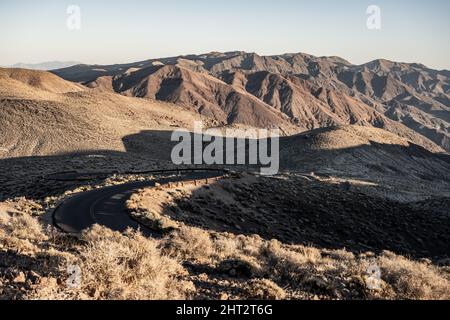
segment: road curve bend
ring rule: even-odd
[[[54,210],[52,218],[55,226],[62,231],[73,234],[78,234],[96,224],[107,227],[114,231],[123,232],[129,228],[136,229],[140,229],[143,234],[147,236],[154,236],[155,234],[152,230],[139,223],[130,216],[126,207],[126,203],[130,198],[133,193],[140,189],[148,187],[153,187],[157,183],[162,185],[174,182],[179,182],[215,178],[224,176],[225,172],[213,170],[203,171],[194,170],[196,171],[179,173],[179,175],[161,178],[150,181],[144,181],[128,183],[115,186],[107,187],[77,194],[70,197],[65,200]]]

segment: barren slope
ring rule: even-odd
[[[308,130],[335,125],[360,124],[379,127],[411,139],[415,142],[438,152],[434,143],[449,151],[450,83],[448,71],[436,71],[419,64],[409,64],[378,60],[359,66],[354,65],[338,57],[317,57],[306,54],[288,54],[264,57],[254,53],[236,52],[220,53],[214,52],[207,54],[158,59],[123,65],[99,66],[78,66],[54,71],[65,79],[136,96],[153,96],[157,99],[184,105],[195,105],[197,110],[210,117],[230,123],[242,123],[255,126],[279,126],[288,120],[300,130]],[[218,81],[224,81],[229,86],[219,85]],[[130,73],[130,68],[141,69]]]
[[[450,156],[435,154],[417,145],[413,144],[408,140],[381,129],[355,126],[346,126],[344,127],[320,129],[294,136],[283,138],[280,143],[281,147],[280,155],[282,167],[286,169],[301,170],[307,172],[313,172],[325,179],[331,177],[352,178],[361,180],[385,188],[384,190],[378,190],[386,197],[398,200],[408,199],[412,202],[416,196],[422,194],[428,194],[432,196],[442,195],[446,197],[450,197]]]
[[[66,81],[46,72],[37,71],[5,70],[0,70],[0,137],[0,157],[47,155],[58,153],[93,150],[125,150],[123,137],[138,133],[144,130],[169,130],[175,126],[186,128],[190,128],[195,120],[202,120],[201,116],[175,106],[165,103],[126,97],[112,93],[95,92],[78,85]]]
[[[218,121],[223,124],[241,124],[267,128],[280,128],[287,133],[293,133],[299,131],[286,115],[241,89],[233,87],[214,77],[202,72],[196,72],[184,66],[174,65],[152,66],[132,72],[128,72],[120,76],[110,77],[101,77],[85,85],[103,90],[110,88],[124,95],[145,98],[150,98],[178,104],[196,111],[201,114]]]

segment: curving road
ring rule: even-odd
[[[131,218],[126,207],[126,203],[134,192],[145,187],[151,187],[158,183],[162,185],[174,182],[179,182],[197,180],[219,177],[224,176],[224,171],[202,171],[196,171],[183,173],[177,176],[165,177],[157,180],[128,183],[94,190],[74,195],[61,203],[53,212],[53,224],[61,230],[68,233],[80,233],[94,225],[97,224],[107,227],[115,231],[123,232],[128,228],[140,229],[143,234],[147,236],[156,236],[154,232]]]

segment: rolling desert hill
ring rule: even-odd
[[[111,150],[124,151],[122,137],[137,133],[143,130],[170,130],[174,126],[186,128],[190,128],[195,120],[205,120],[206,125],[211,121],[203,118],[197,114],[166,103],[146,100],[122,96],[114,93],[96,92],[80,85],[66,81],[48,72],[17,69],[0,69],[0,158],[46,155],[94,150]]]
[[[289,132],[295,132],[295,127],[284,114],[277,110],[272,108],[244,90],[240,90],[228,85],[222,81],[205,73],[200,73],[178,66],[163,66],[155,68],[145,69],[120,77],[113,82],[113,87],[119,92],[129,96],[150,98],[180,104],[186,107],[192,107],[201,114],[216,120],[223,124],[241,124],[264,128],[284,128]],[[149,74],[143,78],[138,75]]]
[[[450,150],[449,130],[450,112],[450,72],[433,70],[422,65],[393,62],[385,60],[376,60],[363,65],[354,65],[338,57],[317,57],[306,54],[286,54],[274,56],[260,56],[254,53],[236,52],[214,53],[157,59],[121,65],[98,66],[80,65],[53,71],[57,75],[69,81],[80,83],[92,88],[111,91],[134,97],[151,98],[191,107],[200,113],[224,124],[243,124],[259,127],[283,127],[289,135],[297,130],[304,131],[330,126],[353,125],[375,126],[397,134],[435,151]]]
[[[42,72],[24,69],[6,69],[0,68],[0,92],[2,97],[15,97],[19,96],[43,99],[48,95],[70,92],[76,92],[83,91],[84,87],[80,85],[66,81],[48,72]]]
[[[327,179],[331,177],[344,177],[357,179],[380,186],[389,186],[383,192],[383,197],[392,198],[396,200],[406,199],[415,194],[418,186],[428,189],[430,194],[436,195],[440,194],[450,196],[450,181],[448,173],[450,172],[450,159],[449,155],[432,153],[424,148],[396,135],[381,129],[357,126],[343,126],[339,127],[318,129],[301,134],[283,138],[280,142],[280,150],[281,166],[286,169],[294,170],[301,167],[304,172],[312,172]]]

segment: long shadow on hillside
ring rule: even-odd
[[[177,203],[178,209],[190,212],[188,224],[206,227],[211,230],[231,232],[238,234],[257,234],[266,239],[276,238],[288,243],[307,244],[329,248],[346,248],[356,252],[368,250],[387,250],[419,257],[448,256],[450,225],[448,216],[434,214],[431,209],[418,210],[410,206],[382,199],[369,197],[361,193],[318,182],[303,184],[296,180],[276,180],[260,177],[258,182],[242,192],[238,185],[230,185],[231,190],[236,189],[236,199],[238,206],[230,206],[219,198],[208,201],[200,197],[205,190],[196,191],[192,198]],[[138,134],[124,137],[123,141],[126,152],[97,150],[42,157],[26,157],[0,160],[0,201],[15,197],[42,200],[46,197],[60,195],[79,186],[92,183],[118,172],[129,172],[175,166],[170,162],[172,149],[178,142],[171,142],[172,131],[145,131]],[[325,171],[331,169],[352,175],[362,174],[369,182],[372,177],[401,179],[406,182],[434,181],[448,187],[450,165],[447,157],[433,154],[415,145],[407,147],[374,143],[340,150],[309,150],[306,146],[310,139],[309,134],[281,139],[281,169],[304,171],[310,170]],[[100,171],[104,174],[85,181],[64,181],[48,180],[52,173],[64,171],[91,172]]]
[[[403,146],[392,144],[384,144],[371,141],[369,145],[364,145],[341,149],[311,150],[310,145],[312,136],[317,133],[324,132],[331,128],[324,128],[293,136],[280,138],[280,161],[283,168],[289,168],[293,162],[290,158],[298,158],[308,162],[306,157],[321,157],[325,159],[329,159],[341,154],[369,154],[374,152],[389,153],[395,156],[400,155],[418,159],[428,159],[445,162],[450,164],[450,156],[445,154],[439,154],[433,153],[418,145],[410,143],[409,146]],[[173,148],[178,142],[171,141],[173,131],[153,131],[147,130],[136,134],[127,136],[122,139],[127,152],[143,154],[147,155],[153,158],[170,161]],[[267,140],[263,139],[257,140],[249,138],[223,138],[224,155],[231,148],[227,148],[228,143],[234,146],[235,160],[237,151],[244,151],[247,160],[249,157],[249,148],[251,143],[255,143],[259,146]],[[218,137],[191,133],[189,138],[193,143],[195,140],[206,141],[202,143],[203,150],[209,143]],[[269,138],[267,145],[267,150],[271,151],[271,143]],[[294,165],[301,166],[302,162]],[[192,154],[194,154],[194,150],[192,146]],[[295,156],[295,152],[300,153]],[[244,145],[244,148],[238,146]]]
[[[0,159],[0,201],[15,197],[25,197],[29,199],[42,199],[46,196],[56,196],[81,185],[85,185],[91,181],[74,181],[48,180],[53,172],[103,172],[103,175],[92,175],[93,181],[122,172],[137,172],[146,170],[178,167],[171,162],[172,148],[179,143],[171,141],[172,131],[143,131],[139,133],[124,137],[123,142],[126,152],[103,150],[93,150],[82,152],[74,152],[51,156],[40,156]],[[338,150],[312,150],[307,146],[310,141],[310,134],[303,134],[294,137],[282,138],[280,142],[280,169],[296,171],[322,173],[336,173],[351,176],[359,176],[370,182],[373,177],[377,177],[377,184],[384,179],[396,178],[417,183],[423,180],[450,184],[450,157],[431,153],[416,145],[406,147],[394,145],[373,144]],[[238,139],[242,141],[245,140],[244,155],[248,159],[250,139]],[[237,159],[237,139],[226,139],[234,141],[234,163]],[[203,137],[197,135],[191,135],[192,140]],[[226,164],[217,167],[234,167]],[[191,153],[191,162],[193,163],[194,152]],[[248,168],[249,166],[238,166],[237,168]],[[206,140],[213,139],[209,136]],[[258,168],[258,164],[252,168]]]

